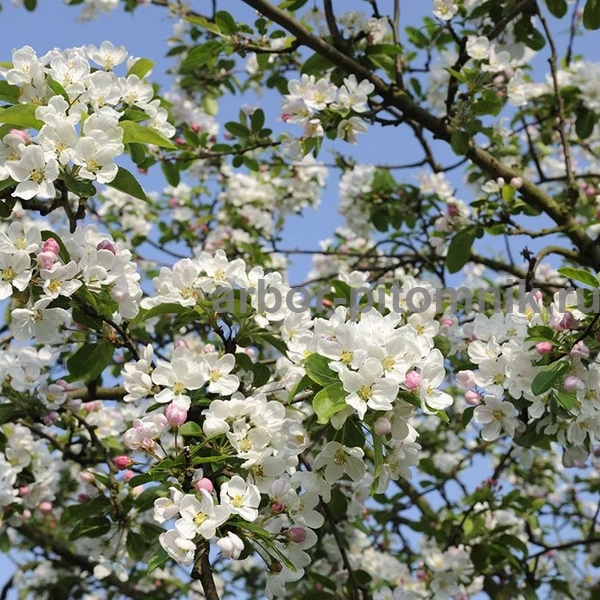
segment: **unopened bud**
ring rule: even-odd
[[[586,359],[589,357],[590,353],[589,349],[583,341],[578,341],[572,348],[570,352],[570,358],[579,358]]]
[[[187,419],[188,411],[183,407],[173,403],[172,403],[167,406],[165,412],[165,416],[169,425],[173,427],[179,427],[185,423]]]
[[[44,243],[42,247],[42,252],[50,252],[56,255],[58,255],[60,251],[60,247],[58,243],[54,238],[50,237]]]
[[[535,347],[538,354],[543,355],[549,354],[552,350],[553,349],[553,345],[551,342],[547,341],[543,341],[538,343]]]
[[[97,246],[97,250],[106,250],[110,251],[113,255],[116,255],[117,251],[116,246],[112,241],[108,240],[103,240],[99,242]]]
[[[412,391],[418,389],[421,384],[423,379],[422,375],[417,372],[413,370],[408,372],[405,377],[404,386],[408,389]]]
[[[38,509],[39,507],[40,512],[45,515],[49,514],[52,510],[52,505],[49,501],[45,501],[40,503]]]
[[[119,455],[112,460],[116,468],[121,471],[127,469],[134,464],[132,460],[127,456],[123,455]]]
[[[481,402],[481,395],[476,392],[473,390],[469,390],[465,392],[465,399],[466,403],[472,406],[478,406]]]
[[[574,375],[569,375],[565,380],[564,385],[564,389],[569,392],[577,391],[581,391],[585,389],[585,386],[582,380],[578,377]]]
[[[199,493],[202,489],[210,494],[214,491],[214,486],[212,482],[207,478],[203,478],[195,482],[195,488]]]
[[[271,509],[272,513],[277,514],[283,512],[284,508],[283,504],[278,502],[276,502],[271,505]]]
[[[389,419],[385,417],[379,417],[374,423],[374,431],[376,435],[384,436],[391,432],[391,423]]]
[[[307,536],[307,532],[304,528],[297,526],[292,526],[286,533],[286,535],[291,542],[297,543],[301,543],[305,541]]]

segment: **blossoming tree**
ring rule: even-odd
[[[25,45],[0,64],[0,298],[6,311],[0,350],[0,547],[16,564],[0,598],[9,597],[11,587],[33,598],[255,598],[412,600],[426,598],[597,598],[600,593],[600,455],[596,447],[600,433],[600,250],[595,240],[600,230],[600,66],[580,54],[600,26],[600,0],[437,0],[422,3],[422,19],[402,0],[346,3],[300,0],[197,3],[193,9],[176,0],[124,1],[122,8],[133,13],[150,3],[174,17],[172,89],[152,85],[153,63],[111,43],[42,51]],[[317,205],[328,177],[339,182],[339,210],[347,222],[313,253],[313,269],[299,291],[286,273],[292,251],[282,247],[285,218]],[[408,163],[365,164],[354,157],[362,139],[372,139],[392,127],[398,147],[411,141],[420,154]],[[73,0],[85,20],[121,8],[118,0]],[[144,172],[163,174],[167,187],[155,193],[142,185]],[[258,93],[278,97],[279,115],[261,109]],[[224,107],[239,106],[238,119],[219,119]],[[475,305],[469,292],[487,287]]]

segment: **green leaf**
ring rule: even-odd
[[[30,12],[35,10],[37,6],[37,0],[24,0],[24,7]]]
[[[214,23],[203,17],[199,15],[187,15],[182,18],[187,21],[217,35],[221,34],[219,27]]]
[[[96,189],[90,180],[78,179],[65,172],[62,175],[68,190],[81,198],[89,198],[95,195],[97,191]]]
[[[180,314],[185,313],[191,310],[190,307],[185,307],[179,304],[173,303],[168,303],[164,304],[161,304],[148,310],[142,310],[135,320],[137,322],[142,322],[155,317],[167,314]]]
[[[304,62],[301,69],[301,74],[316,75],[322,73],[327,70],[335,66],[334,64],[330,62],[327,58],[324,58],[321,54],[317,53]]]
[[[466,154],[469,148],[471,137],[466,131],[457,130],[453,132],[450,143],[452,149],[457,155],[461,156]]]
[[[338,382],[328,386],[317,393],[313,400],[313,408],[317,416],[317,422],[320,424],[326,424],[333,415],[342,410],[347,406],[345,400],[347,393],[344,389],[342,383]]]
[[[0,110],[0,123],[5,123],[11,125],[29,128],[39,129],[43,126],[43,122],[37,119],[34,114],[39,106],[32,104],[20,104]]]
[[[97,538],[107,533],[111,527],[111,521],[105,516],[101,516],[97,517],[87,518],[76,525],[70,533],[69,538],[72,541],[82,537]]]
[[[142,79],[151,71],[155,64],[152,60],[145,58],[139,58],[131,67],[127,72],[127,76],[134,75]]]
[[[10,422],[13,419],[20,416],[20,412],[18,408],[14,404],[8,403],[0,404],[0,425]]]
[[[501,195],[503,200],[508,203],[512,201],[514,198],[516,194],[516,190],[512,185],[508,184],[509,185],[504,185],[502,188]]]
[[[204,436],[203,430],[197,422],[190,421],[183,424],[179,429],[178,433],[183,436],[195,436],[200,437]]]
[[[567,0],[545,0],[547,5],[548,9],[552,15],[558,18],[564,17],[568,10]]]
[[[213,39],[191,49],[182,63],[180,68],[183,73],[190,72],[200,67],[203,67],[210,59],[219,55],[223,48],[223,44],[221,41]]]
[[[252,372],[254,373],[253,386],[256,387],[260,387],[266,384],[270,380],[271,376],[271,371],[265,364],[257,363],[252,366]]]
[[[586,29],[591,30],[595,30],[600,28],[600,0],[587,0],[586,4],[584,8],[583,17],[583,24]]]
[[[472,246],[476,237],[476,229],[472,225],[456,233],[449,246],[446,261],[446,267],[450,273],[457,273],[470,259]]]
[[[161,547],[154,556],[150,560],[148,563],[147,575],[151,573],[155,570],[162,567],[166,564],[169,559],[169,556],[166,551]]]
[[[578,401],[575,393],[569,393],[564,390],[556,390],[555,394],[558,401],[560,405],[564,407],[566,410],[571,411],[577,405]]]
[[[180,172],[176,162],[164,161],[161,164],[161,168],[169,185],[176,187],[180,184]]]
[[[598,280],[594,275],[583,269],[568,267],[558,268],[558,272],[568,278],[588,285],[593,288],[597,288],[600,287],[600,284]]]
[[[569,362],[565,361],[557,361],[542,368],[535,377],[532,383],[532,391],[534,395],[539,396],[550,390],[555,382],[564,374],[569,371],[570,367]]]
[[[461,416],[461,423],[463,428],[465,428],[469,424],[473,417],[475,408],[474,406],[468,406],[463,412]]]
[[[575,126],[577,135],[582,139],[587,139],[592,135],[594,127],[599,118],[596,113],[585,107],[581,107],[576,114],[577,114]]]
[[[129,555],[134,561],[139,561],[143,558],[147,551],[148,547],[144,538],[141,534],[135,532],[130,530],[127,534],[126,548]]]
[[[50,77],[46,77],[46,82],[50,88],[54,91],[56,95],[60,95],[69,103],[69,99],[68,94],[62,85],[57,81]]]
[[[131,195],[147,202],[148,199],[140,184],[130,172],[122,167],[118,167],[118,172],[116,177],[111,182],[106,184],[108,186]]]
[[[106,341],[102,341],[95,343],[84,343],[67,361],[67,365],[72,381],[83,379],[89,381],[97,378],[112,361],[114,350],[114,346]]]
[[[0,101],[7,102],[11,104],[17,104],[19,95],[19,86],[10,85],[7,81],[1,80],[0,83]]]
[[[237,122],[229,122],[225,124],[225,129],[234,136],[242,139],[248,137],[250,133],[247,127]]]
[[[123,144],[134,143],[150,144],[165,148],[174,150],[176,147],[168,138],[158,131],[152,128],[140,125],[132,121],[119,121],[119,126],[124,130],[123,140]]]
[[[252,113],[251,120],[251,127],[253,132],[259,132],[263,127],[265,123],[265,115],[263,109],[257,109]]]
[[[339,378],[336,372],[330,369],[330,360],[316,353],[312,353],[304,360],[304,367],[308,376],[315,382],[324,387],[335,383],[339,383]]]
[[[237,30],[237,26],[235,21],[229,12],[225,11],[218,11],[215,16],[215,21],[217,26],[223,34],[230,35],[235,34]]]
[[[308,375],[304,375],[301,379],[291,391],[288,397],[288,403],[292,401],[295,396],[310,387],[312,383],[312,379]]]

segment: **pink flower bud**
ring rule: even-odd
[[[128,469],[123,472],[123,476],[122,477],[124,482],[127,483],[135,476],[135,473],[131,470]]]
[[[564,385],[564,389],[569,392],[578,391],[584,390],[585,386],[582,380],[578,377],[574,375],[569,375],[565,380]]]
[[[516,189],[520,189],[523,185],[523,179],[520,177],[513,177],[510,181],[510,185]]]
[[[563,330],[570,330],[574,329],[578,326],[579,322],[570,311],[567,311],[559,322],[558,327]]]
[[[379,417],[374,423],[374,431],[376,435],[384,436],[391,432],[391,423],[389,419],[384,417]]]
[[[472,406],[478,406],[481,402],[481,395],[476,392],[472,390],[468,390],[465,394],[465,399],[466,403]]]
[[[569,354],[571,358],[579,358],[586,359],[589,357],[590,353],[589,349],[583,341],[578,341],[572,348]]]
[[[193,132],[197,133],[199,132],[201,128],[199,124],[195,123],[190,126],[190,127]]]
[[[423,379],[422,375],[413,370],[408,372],[405,377],[404,386],[409,390],[413,391],[419,388],[421,384]]]
[[[45,425],[49,426],[54,424],[58,418],[59,414],[55,411],[51,411],[43,417],[43,421]]]
[[[88,471],[82,471],[79,476],[80,480],[84,483],[89,484],[91,484],[95,482],[95,478],[94,474]]]
[[[82,403],[82,399],[72,399],[71,401],[70,399],[66,405],[69,410],[73,412],[77,412],[81,407]]]
[[[440,320],[440,325],[450,327],[454,325],[454,320],[451,318],[444,318]]]
[[[90,499],[89,495],[83,493],[79,493],[77,497],[78,502],[83,503],[87,502]]]
[[[119,455],[113,459],[113,463],[118,470],[124,470],[129,468],[133,464],[134,464],[132,460],[127,456],[123,455]]]
[[[21,486],[20,488],[19,486],[18,492],[21,497],[25,496],[29,494],[30,490],[29,486]]]
[[[553,345],[551,342],[547,341],[542,341],[544,342],[539,342],[535,347],[538,354],[543,355],[549,354],[552,350],[553,349]]]
[[[102,401],[98,400],[93,400],[95,401],[90,401],[83,403],[82,408],[88,412],[92,412],[101,410],[103,406]]]
[[[283,504],[279,503],[280,502],[276,502],[271,505],[271,509],[272,513],[277,514],[283,512],[284,508]]]
[[[30,142],[30,137],[26,131],[17,129],[10,129],[9,133],[21,139],[24,144],[29,144]]]
[[[541,291],[536,291],[533,295],[536,301],[541,302],[543,298],[543,295]]]
[[[457,217],[460,213],[459,208],[455,205],[457,204],[449,203],[448,206],[447,211],[449,216],[452,217]]]
[[[31,512],[29,509],[25,509],[22,514],[21,517],[22,520],[25,521],[30,519],[31,517]]]
[[[113,255],[116,255],[117,251],[116,246],[112,241],[108,240],[101,240],[97,245],[97,250],[106,250],[110,251]]]
[[[44,243],[42,247],[42,252],[50,252],[56,255],[58,255],[60,251],[60,247],[57,241],[53,238],[48,238]]]
[[[210,494],[214,491],[214,487],[212,482],[207,478],[203,478],[195,482],[195,489],[199,492],[202,490],[204,490]]]
[[[45,515],[49,514],[52,510],[52,505],[49,501],[44,501],[39,504],[39,510]]]
[[[173,403],[170,403],[167,407],[165,411],[165,416],[169,425],[173,427],[178,427],[182,425],[186,422],[188,411],[183,407]]]
[[[475,387],[476,383],[475,380],[475,376],[472,370],[466,370],[464,371],[460,371],[456,374],[455,379],[456,383],[461,389],[466,390],[470,388]]]
[[[307,533],[305,529],[301,527],[297,526],[293,526],[285,533],[289,540],[295,543],[302,543],[307,538]]]
[[[37,254],[36,258],[39,265],[41,269],[49,270],[56,263],[57,259],[57,255],[52,252],[47,251],[45,252],[41,252]]]
[[[174,346],[176,348],[182,348],[180,347],[186,348],[189,346],[188,345],[187,341],[181,338],[180,338],[176,340],[175,339]]]

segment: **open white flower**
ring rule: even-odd
[[[47,198],[54,198],[56,191],[53,183],[57,178],[60,172],[57,160],[53,158],[46,160],[43,148],[37,145],[21,146],[21,158],[17,161],[7,161],[4,166],[11,177],[19,183],[12,195],[24,199],[30,199],[36,196]]]
[[[364,454],[363,450],[358,447],[351,448],[343,445],[337,442],[332,441],[327,443],[323,449],[315,459],[314,466],[317,470],[325,467],[324,476],[325,480],[331,485],[343,477],[344,474],[348,474],[353,481],[358,481],[363,477],[366,468],[363,460]]]
[[[258,507],[261,499],[259,490],[255,485],[249,484],[242,478],[236,475],[232,479],[221,486],[221,501],[233,514],[237,514],[246,520],[252,522],[258,517]]]
[[[226,522],[230,515],[230,510],[226,506],[220,505],[215,506],[211,496],[206,490],[200,490],[200,501],[195,495],[187,494],[181,500],[179,506],[179,510],[181,518],[176,521],[175,526],[176,530],[184,537],[191,540],[200,535],[208,540],[216,536],[216,528]]]

